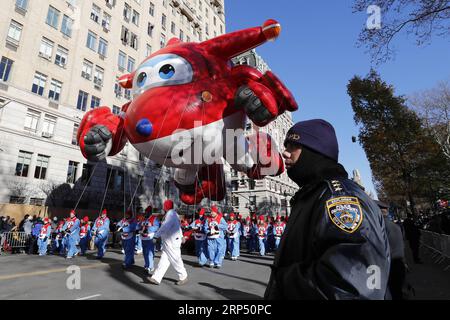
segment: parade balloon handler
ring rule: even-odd
[[[245,119],[250,118],[257,126],[265,126],[287,111],[296,111],[298,107],[292,95],[280,80],[270,71],[263,74],[253,67],[241,65],[233,66],[230,62],[231,58],[277,38],[281,30],[280,23],[269,19],[261,26],[227,34],[199,43],[185,43],[175,38],[170,40],[166,47],[154,53],[141,63],[135,71],[119,78],[119,84],[124,88],[133,90],[133,100],[123,106],[120,115],[114,115],[109,107],[100,107],[86,113],[80,125],[77,136],[81,151],[88,160],[99,161],[119,153],[129,141],[140,153],[158,164],[176,168],[174,176],[175,183],[179,190],[181,200],[188,205],[198,204],[205,198],[219,202],[225,198],[225,189],[222,157],[229,162],[233,168],[248,175],[251,179],[262,179],[266,176],[280,175],[284,171],[283,160],[274,141],[265,133],[259,132],[247,138],[244,134]],[[198,157],[197,146],[204,150],[218,150],[209,157]],[[232,141],[226,141],[228,128],[240,135]],[[179,141],[188,132],[190,138]],[[229,152],[235,145],[238,152]],[[263,149],[271,152],[258,152]]]
[[[103,209],[99,217],[95,221],[91,233],[92,239],[94,243],[98,250],[97,259],[102,259],[105,253],[110,230],[110,220],[107,216],[107,209]]]
[[[222,215],[218,211],[217,206],[211,206],[211,215],[207,219],[203,227],[203,231],[207,236],[207,242],[209,263],[209,267],[221,268],[226,248],[225,238],[224,234],[228,228],[228,226]]]
[[[160,222],[157,216],[152,214],[152,208],[150,205],[145,211],[145,216],[144,220],[140,223],[138,227],[141,239],[142,239],[143,254],[145,263],[144,268],[149,275],[154,274],[154,264],[155,246],[153,241],[155,233],[157,232],[160,226]]]
[[[338,163],[338,144],[334,128],[325,120],[311,120],[297,123],[287,132],[284,156],[288,175],[301,188],[291,201],[292,210],[286,230],[275,257],[271,276],[265,295],[265,299],[367,299],[382,300],[390,296],[387,288],[390,260],[390,250],[383,218],[380,210],[376,204],[357,183],[349,179],[344,167]]]
[[[85,255],[89,245],[90,241],[90,230],[89,219],[86,215],[82,220],[81,222],[80,233],[80,239],[79,243],[81,254],[79,255],[83,256]]]
[[[47,253],[47,249],[50,242],[52,229],[51,224],[49,218],[45,217],[47,218],[44,218],[44,224],[42,225],[38,239],[39,256],[45,256]]]
[[[230,216],[230,220],[228,221],[227,238],[227,244],[228,252],[229,250],[231,256],[231,260],[236,261],[240,255],[240,231],[241,225],[239,221],[235,220],[235,214],[231,212]]]
[[[63,229],[64,238],[66,238],[67,252],[67,259],[71,259],[79,253],[77,247],[79,240],[80,224],[80,220],[76,216],[76,212],[73,210],[71,210],[70,215],[67,219],[62,229]]]
[[[195,241],[195,249],[196,255],[198,259],[198,264],[201,268],[207,263],[208,259],[208,250],[207,246],[206,235],[203,230],[206,219],[205,215],[206,209],[202,207],[199,212],[199,218],[194,220],[191,225]]]
[[[160,284],[170,265],[172,265],[178,275],[179,281],[175,284],[179,285],[183,285],[187,283],[188,277],[181,255],[181,247],[183,235],[181,229],[180,220],[177,213],[174,208],[174,203],[170,200],[166,200],[163,205],[163,210],[164,216],[162,224],[159,230],[156,232],[155,237],[160,239],[162,243],[161,249],[162,253],[157,267],[153,275],[148,279],[151,284],[158,285]]]
[[[265,216],[261,215],[258,220],[257,229],[258,247],[260,256],[265,256],[267,243],[268,225],[265,221]]]
[[[135,234],[137,230],[138,226],[136,219],[134,219],[132,210],[127,210],[125,214],[125,218],[121,220],[118,224],[118,230],[121,234],[122,244],[124,252],[124,259],[123,268],[126,269],[130,268],[131,266],[135,264],[135,258],[134,260],[135,250],[135,243],[136,239]]]

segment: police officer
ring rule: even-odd
[[[289,221],[275,258],[271,276],[265,295],[265,299],[384,299],[390,296],[387,287],[390,261],[389,244],[381,211],[373,200],[369,198],[360,186],[348,179],[348,175],[343,166],[338,163],[338,145],[334,128],[325,120],[312,120],[297,123],[289,130],[285,142],[285,151],[283,155],[289,177],[301,187],[291,201],[292,209]]]
[[[51,229],[52,231],[51,224],[49,218],[45,217],[43,222],[45,223],[42,225],[38,239],[39,256],[45,256],[47,253],[47,248],[51,238]]]
[[[131,210],[128,210],[125,214],[125,218],[121,220],[118,224],[118,231],[121,232],[122,245],[124,250],[124,259],[123,268],[126,269],[130,268],[135,262],[134,258],[135,248],[135,239],[136,241],[135,233],[137,229],[137,221],[133,218],[133,214]]]
[[[69,218],[66,221],[63,227],[63,229],[67,243],[67,250],[68,248],[66,259],[70,259],[77,255],[79,251],[78,251],[77,247],[79,240],[80,224],[80,220],[76,216],[75,210],[71,210]]]
[[[110,230],[110,221],[107,215],[107,209],[103,209],[101,215],[101,216],[96,219],[92,228],[91,236],[93,237],[95,246],[98,248],[97,259],[103,258],[105,252]]]

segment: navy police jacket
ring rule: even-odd
[[[390,262],[390,251],[382,213],[374,201],[354,181],[341,177],[335,179],[323,180],[302,188],[292,199],[292,212],[275,258],[269,283],[265,295],[265,299],[330,299],[334,300],[351,299],[385,299],[390,297],[387,287]]]

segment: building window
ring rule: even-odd
[[[232,200],[232,205],[236,207],[240,206],[239,205],[239,197],[233,197]]]
[[[20,150],[19,152],[18,159],[16,166],[15,174],[16,176],[27,177],[28,175],[29,168],[31,163],[32,153]]]
[[[184,41],[184,33],[181,29],[180,32],[179,39],[182,41]]]
[[[88,96],[89,96],[88,93],[85,92],[80,90],[79,92],[77,104],[77,109],[84,111],[86,111]]]
[[[43,206],[44,204],[44,200],[46,199],[42,198],[30,198],[30,203],[28,204],[36,206]]]
[[[16,0],[16,7],[21,9],[25,11],[26,11],[28,4],[28,0]]]
[[[8,81],[12,66],[14,62],[14,61],[9,59],[5,57],[2,57],[0,64],[0,80],[5,82]]]
[[[107,56],[108,42],[102,38],[100,38],[99,43],[98,52],[101,56],[105,57]]]
[[[136,34],[132,33],[131,32],[130,41],[130,45],[132,48],[137,50],[138,48],[138,36]]]
[[[49,98],[55,101],[59,101],[62,88],[62,82],[58,81],[59,80],[52,79],[50,86],[49,94]]]
[[[131,12],[132,10],[130,6],[126,3],[125,4],[124,10],[123,12],[123,16],[125,21],[129,22],[131,17]]]
[[[52,137],[54,133],[56,124],[57,118],[49,115],[45,115],[43,125],[42,132],[42,136],[45,137]]]
[[[256,185],[256,184],[255,180],[251,179],[249,179],[249,190],[254,190]]]
[[[20,39],[23,26],[23,25],[13,20],[12,20],[9,27],[7,38],[8,41],[13,43],[13,44],[18,46]]]
[[[64,14],[62,22],[61,31],[65,36],[70,37],[71,37],[72,33],[72,28],[74,20],[65,15]]]
[[[45,86],[46,84],[47,76],[38,72],[37,71],[34,77],[32,88],[32,92],[37,94],[41,96],[43,95]]]
[[[123,44],[126,45],[129,43],[129,37],[130,33],[128,29],[126,27],[122,26],[121,39]]]
[[[135,60],[133,58],[129,57],[128,60],[127,71],[131,73],[131,71],[132,73],[135,67]]]
[[[126,54],[121,51],[119,51],[118,64],[119,71],[120,70],[125,70],[126,66],[126,58],[127,58]]]
[[[79,164],[78,162],[70,161],[69,162],[67,176],[66,182],[70,184],[74,184],[76,182],[77,170]]]
[[[24,204],[26,199],[25,197],[15,196],[10,196],[10,201],[8,201],[12,204]]]
[[[120,114],[121,110],[121,108],[117,106],[113,105],[112,112],[113,114],[118,115]]]
[[[115,87],[114,92],[117,98],[122,97],[122,87],[117,83],[115,83]]]
[[[91,102],[91,109],[93,109],[100,106],[100,100],[101,102],[100,98],[93,96],[92,95]]]
[[[146,55],[147,57],[151,55],[152,53],[152,46],[147,44]]]
[[[55,63],[55,64],[61,67],[65,67],[67,63],[68,57],[68,50],[60,46],[59,45],[56,52]]]
[[[130,89],[126,89],[124,92],[124,96],[127,100],[131,100],[131,91]]]
[[[104,69],[98,66],[96,66],[94,77],[94,81],[95,85],[100,86],[100,87],[103,86],[104,73]]]
[[[250,205],[255,206],[256,206],[256,196],[249,196],[250,204]]]
[[[160,41],[160,47],[163,48],[166,46],[166,38],[164,34],[161,34]]]
[[[153,2],[150,2],[149,14],[152,16],[154,16],[155,12],[155,6]]]
[[[53,42],[45,38],[43,38],[41,42],[40,48],[39,55],[40,56],[46,59],[50,60],[52,56],[54,44]]]
[[[152,37],[153,35],[153,33],[154,25],[149,22],[148,25],[148,29],[147,31],[149,36]]]
[[[100,7],[96,6],[98,5],[93,4],[90,17],[94,22],[99,23],[99,22],[101,11]]]
[[[56,29],[57,29],[60,12],[58,10],[51,6],[49,6],[48,12],[47,14],[46,23]]]
[[[239,185],[238,181],[231,181],[232,192],[233,191],[238,191]]]
[[[91,80],[93,68],[93,64],[90,62],[86,60],[83,61],[82,72],[82,77],[88,80]]]
[[[136,25],[137,26],[139,26],[139,20],[140,16],[138,12],[135,10],[133,10],[131,19],[132,23]]]
[[[46,176],[47,168],[48,170],[48,165],[50,157],[48,156],[38,154],[36,166],[35,171],[34,178],[38,179],[45,180]]]
[[[41,113],[36,111],[29,109],[28,108],[27,113],[25,120],[24,129],[30,132],[31,133],[36,133],[37,131],[39,121]]]
[[[77,146],[79,145],[77,137],[79,126],[79,124],[75,123],[74,124],[73,129],[72,140],[71,144]]]
[[[172,22],[171,25],[171,33],[175,35],[176,31],[176,26],[174,22]]]
[[[97,40],[97,35],[94,33],[90,31],[88,33],[86,46],[90,49],[94,51],[95,51],[96,44]]]
[[[108,31],[110,30],[111,18],[111,16],[105,12],[104,13],[102,23],[102,27]]]
[[[167,20],[166,15],[162,14],[161,22],[162,30],[166,30],[166,24]]]

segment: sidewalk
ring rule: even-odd
[[[413,262],[412,255],[408,242],[406,240],[405,247],[406,260],[411,272],[407,274],[407,282],[409,282],[415,290],[416,296],[410,298],[413,300],[450,300],[450,269],[444,272],[445,264],[438,265],[433,262],[429,253],[421,247],[420,250],[420,256],[423,264],[416,264]]]

